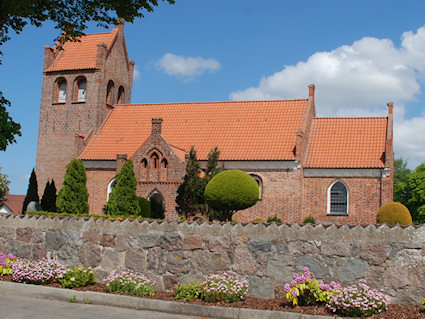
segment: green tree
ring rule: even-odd
[[[44,191],[43,195],[41,199],[41,205],[44,211],[52,212],[56,212],[57,211],[56,202],[57,197],[56,192],[57,191],[55,185],[54,180],[52,180],[52,182],[47,181]]]
[[[413,222],[417,224],[425,223],[425,163],[418,165],[415,170],[409,174],[408,178],[407,187],[409,188],[410,196],[408,200],[407,206],[412,216]]]
[[[393,193],[394,201],[401,203],[406,206],[410,197],[410,193],[408,185],[408,180],[410,173],[411,175],[411,170],[407,168],[407,159],[406,161],[401,158],[397,158],[394,162],[394,191]]]
[[[177,205],[176,210],[179,215],[183,215],[187,218],[194,216],[196,212],[200,211],[200,205],[204,204],[203,192],[204,184],[205,182],[200,178],[201,170],[194,147],[192,146],[189,152],[189,155],[186,164],[186,173],[183,179],[183,183],[178,186],[177,192],[176,203]]]
[[[35,171],[33,168],[30,178],[26,196],[23,203],[22,212],[24,214],[26,210],[29,203],[33,201],[39,202],[38,189],[38,185]]]
[[[135,177],[133,162],[129,159],[123,166],[120,171],[115,178],[116,184],[109,196],[108,202],[106,206],[106,214],[116,216],[125,216],[131,214],[136,215],[140,215],[141,211],[137,197],[136,192],[137,181]]]
[[[64,177],[63,186],[58,193],[56,204],[58,212],[80,215],[88,214],[89,210],[88,201],[88,192],[86,186],[87,177],[86,176],[86,171],[81,159],[73,159],[66,167],[66,172]]]
[[[218,167],[218,162],[220,153],[217,146],[211,150],[208,155],[208,160],[205,175],[204,179],[205,178],[208,183],[212,178],[223,170],[221,167]]]
[[[10,107],[11,103],[4,96],[0,90],[0,151],[5,151],[8,144],[16,143],[15,135],[21,136],[21,131],[20,133],[21,125],[13,121],[6,109],[6,107]]]
[[[147,218],[151,217],[151,205],[149,201],[146,198],[142,197],[137,197],[138,202],[141,210],[141,214],[139,214],[143,217],[147,217]]]
[[[255,205],[259,197],[259,187],[256,181],[248,174],[239,170],[228,170],[220,173],[213,177],[206,187],[205,190],[205,199],[207,203],[217,214],[212,218],[224,221],[231,221],[233,214],[239,210],[242,210]]]
[[[6,195],[8,194],[10,181],[8,180],[7,175],[3,174],[0,173],[0,206],[6,199]],[[1,166],[0,169],[1,171]]]
[[[0,3],[0,46],[10,39],[9,35],[11,31],[19,34],[28,23],[40,27],[45,21],[51,21],[55,24],[55,28],[62,31],[60,36],[58,36],[59,44],[59,49],[67,41],[78,41],[78,37],[84,35],[84,31],[87,27],[88,22],[92,21],[97,22],[98,26],[108,27],[108,25],[119,23],[119,18],[124,21],[131,22],[136,18],[143,17],[145,12],[152,12],[154,7],[158,5],[158,0],[137,0],[127,1],[105,0],[98,1],[76,0],[71,1],[67,0],[2,0]],[[21,136],[20,125],[14,122],[6,110],[6,106],[12,105],[0,92],[0,150],[5,150],[7,145],[15,142],[15,135]],[[166,0],[169,4],[174,4],[174,0]]]

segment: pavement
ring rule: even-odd
[[[26,318],[36,319],[41,318],[45,319],[54,318],[70,318],[74,319],[85,318],[103,318],[107,319],[146,318],[158,319],[167,318],[173,319],[188,318],[258,319],[337,319],[333,317],[308,315],[288,312],[250,309],[227,307],[208,306],[185,303],[103,293],[86,291],[81,291],[43,286],[0,281],[0,317],[13,319]]]

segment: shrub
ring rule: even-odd
[[[288,283],[284,285],[286,299],[294,305],[299,305],[303,306],[314,305],[327,302],[329,298],[330,294],[333,289],[339,289],[340,285],[332,281],[330,284],[325,284],[322,280],[318,280],[314,278],[314,274],[305,266],[302,273],[293,273],[293,280],[290,285]]]
[[[425,297],[422,302],[422,307],[425,308]]]
[[[141,211],[140,216],[148,218],[151,217],[151,207],[150,203],[146,198],[142,197],[137,197],[138,203]]]
[[[35,171],[33,168],[30,178],[28,186],[27,193],[24,200],[22,209],[22,213],[25,213],[28,205],[31,201],[39,202],[38,189],[38,185]]]
[[[392,226],[397,224],[404,225],[408,225],[412,224],[412,218],[409,211],[406,206],[400,203],[394,202],[390,202],[383,205],[379,208],[376,221],[379,225],[385,223]]]
[[[206,280],[201,284],[202,290],[202,299],[208,302],[237,302],[243,300],[248,290],[248,284],[246,280],[241,280],[239,277],[225,273],[220,274],[210,274]]]
[[[138,200],[136,195],[136,191],[137,181],[135,177],[134,169],[132,161],[128,160],[122,167],[120,171],[116,176],[116,184],[109,196],[108,202],[106,206],[106,214],[114,216],[126,216],[130,214],[139,215],[141,211]]]
[[[66,269],[62,276],[58,281],[65,288],[73,288],[85,286],[95,283],[94,273],[92,269],[90,268],[87,269],[75,267],[71,267]]]
[[[233,213],[239,210],[242,210],[255,205],[259,197],[259,187],[256,181],[248,174],[239,170],[228,170],[219,173],[213,177],[207,185],[204,194],[208,206],[219,213],[214,218],[224,221],[231,221]]]
[[[311,216],[307,216],[304,220],[303,223],[306,224],[310,223],[312,224],[316,224],[315,218]]]
[[[112,275],[108,276],[104,281],[107,288],[110,292],[119,292],[132,293],[138,296],[142,296],[153,295],[156,287],[156,283],[148,278],[142,274],[129,270],[124,270]]]
[[[12,280],[16,282],[35,284],[42,284],[55,282],[61,278],[66,269],[64,266],[55,260],[42,259],[35,261],[24,259],[18,259],[16,263],[13,264],[12,271]]]
[[[185,283],[174,286],[173,290],[173,294],[175,299],[184,300],[184,301],[188,300],[201,298],[202,291],[201,282],[194,281],[194,282]]]
[[[264,220],[260,218],[257,218],[252,221],[255,223],[263,223],[264,221]]]
[[[331,292],[329,300],[326,307],[332,311],[332,312],[351,317],[367,317],[385,311],[388,305],[391,301],[390,297],[379,291],[370,288],[365,281],[361,280],[359,284],[351,286],[341,289],[337,289]]]
[[[46,184],[43,195],[41,199],[41,204],[42,208],[44,211],[55,212],[57,211],[56,202],[57,197],[56,192],[56,187],[53,179],[51,183],[48,181]]]
[[[58,193],[56,204],[58,212],[80,215],[88,214],[89,210],[88,201],[88,192],[86,186],[87,177],[86,176],[86,172],[82,160],[74,159],[66,166],[66,172],[64,177],[63,186]]]
[[[267,222],[268,223],[274,222],[278,223],[282,223],[282,220],[275,215],[275,216],[268,217]]]
[[[6,254],[2,252],[0,252],[0,276],[9,275],[11,274],[11,268],[13,265],[11,264],[17,261],[17,257],[11,254]]]

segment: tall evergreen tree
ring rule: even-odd
[[[87,177],[86,176],[86,172],[82,160],[74,159],[66,166],[66,171],[64,179],[63,186],[59,191],[56,203],[58,212],[67,213],[80,215],[84,214],[88,214],[89,210],[88,201],[88,192],[86,186]]]
[[[56,197],[57,199],[55,183],[53,179],[52,182],[47,181],[43,195],[41,199],[41,205],[44,211],[52,212],[56,212],[57,209],[56,204]]]
[[[217,147],[211,150],[208,156],[208,161],[204,177],[201,177],[201,170],[194,147],[192,145],[186,165],[186,173],[183,180],[183,183],[178,186],[176,201],[177,205],[176,209],[179,214],[184,216],[187,218],[194,216],[197,211],[207,217],[209,210],[204,198],[204,194],[205,188],[211,178],[221,171],[222,169],[217,167],[220,152],[219,152]]]
[[[105,209],[106,213],[110,215],[114,215],[125,216],[130,214],[139,215],[141,211],[136,194],[136,190],[137,182],[134,171],[133,162],[129,159],[123,166],[120,171],[116,176],[116,184],[109,196],[109,199]]]
[[[29,203],[33,201],[39,202],[38,189],[36,174],[33,168],[30,178],[26,196],[23,203],[22,212],[24,214],[26,210]]]

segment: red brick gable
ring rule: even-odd
[[[306,168],[381,168],[385,167],[385,147],[388,117],[377,117],[375,118],[315,118],[313,121],[312,130],[307,152]]]
[[[208,152],[214,147],[218,146],[221,160],[294,160],[294,148],[296,144],[296,132],[300,130],[308,99],[302,100],[264,101],[218,102],[117,105],[112,112],[99,132],[90,141],[80,156],[81,159],[115,159],[117,154],[127,154],[130,159],[151,134],[151,118],[163,118],[162,135],[171,147],[187,151],[193,145],[197,151],[198,159],[206,161]]]

